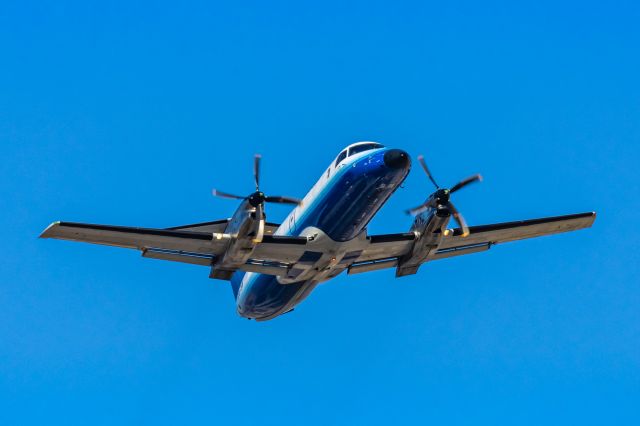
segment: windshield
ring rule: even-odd
[[[349,156],[351,156],[358,153],[370,150],[381,148],[384,147],[380,144],[376,143],[366,143],[368,144],[363,144],[354,146],[350,148],[349,152]]]

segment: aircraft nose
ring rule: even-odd
[[[409,155],[405,151],[398,149],[390,149],[385,153],[383,158],[385,165],[391,168],[397,169],[406,168],[410,163]]]

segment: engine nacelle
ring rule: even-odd
[[[231,236],[229,244],[224,254],[212,267],[210,275],[211,278],[228,279],[239,266],[244,265],[251,256],[257,244],[261,242],[264,234],[265,220],[265,216],[262,203],[255,206],[248,199],[242,202],[242,203],[228,223],[225,229],[224,233]]]
[[[445,208],[428,208],[415,217],[411,230],[416,236],[412,252],[400,259],[396,271],[396,277],[414,274],[418,271],[419,266],[433,253],[437,250],[440,243],[447,230],[446,227],[451,217],[450,212]]]

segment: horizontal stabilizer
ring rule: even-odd
[[[229,219],[220,220],[184,225],[174,227],[166,228],[168,230],[173,230],[197,232],[220,233],[224,233],[227,226],[229,222]],[[265,234],[271,235],[277,230],[280,225],[276,223],[265,222]]]

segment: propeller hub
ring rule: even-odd
[[[435,214],[440,217],[446,217],[450,214],[456,222],[460,225],[463,237],[469,235],[470,230],[461,214],[450,200],[450,195],[472,183],[482,181],[482,176],[478,174],[468,177],[459,182],[450,188],[441,188],[434,179],[422,155],[417,157],[420,164],[430,180],[437,189],[423,204],[407,211],[410,214],[418,214],[428,208],[433,208],[436,210]]]
[[[438,189],[435,193],[435,197],[439,204],[446,204],[449,202],[450,196],[450,190],[448,189]]]
[[[266,198],[264,193],[260,191],[255,192],[249,196],[248,200],[250,204],[254,207],[256,207],[264,203],[265,199]]]
[[[266,196],[259,188],[259,184],[260,162],[261,156],[257,153],[254,157],[254,178],[256,187],[256,191],[248,196],[241,196],[224,192],[214,189],[211,194],[218,197],[239,200],[246,200],[252,206],[256,208],[262,205],[266,202],[270,203],[289,204],[300,205],[301,200],[292,197],[278,196]]]

